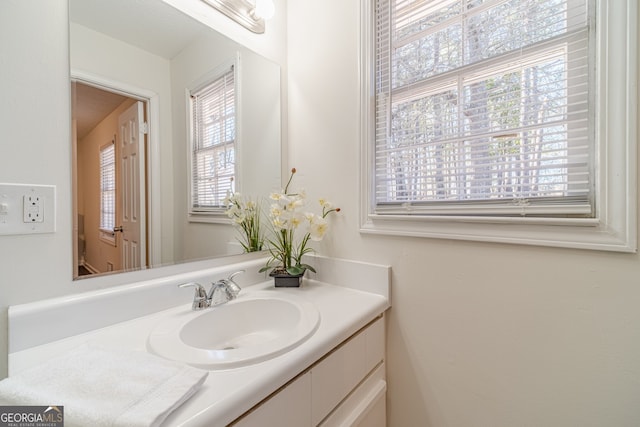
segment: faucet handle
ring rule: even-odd
[[[243,269],[241,270],[239,270],[231,274],[230,275],[227,280],[233,281],[233,278],[238,275],[245,272],[245,270]]]
[[[182,288],[189,287],[195,287],[195,292],[192,307],[193,310],[200,310],[208,307],[208,302],[207,293],[205,289],[201,284],[194,282],[189,282],[178,285],[178,287]]]
[[[245,270],[240,270],[233,273],[226,279],[231,292],[232,293],[234,298],[238,295],[241,290],[241,289],[237,283],[233,280],[235,276],[245,272]]]

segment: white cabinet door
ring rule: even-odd
[[[233,424],[234,427],[311,427],[311,384],[310,373],[308,372],[298,378],[272,397],[239,420],[237,423]]]
[[[376,366],[383,362],[384,356],[384,319],[380,318],[374,322],[361,332],[350,339],[311,369],[312,387],[312,425],[317,425],[339,405],[341,401],[355,389]],[[382,369],[383,375],[384,380],[384,369]]]
[[[368,373],[365,364],[366,340],[364,334],[359,334],[344,345],[336,350],[311,370],[312,380],[312,421],[314,426],[319,424],[361,380]]]
[[[383,362],[324,420],[319,427],[386,427],[386,393],[385,366]]]

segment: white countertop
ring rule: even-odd
[[[389,297],[344,287],[331,285],[312,280],[306,280],[301,288],[274,288],[272,280],[243,288],[238,298],[257,290],[277,293],[281,295],[291,294],[306,299],[316,305],[320,313],[320,324],[316,332],[298,346],[280,356],[249,366],[223,370],[212,370],[202,388],[182,406],[169,416],[164,426],[225,426],[244,413],[279,388],[390,307]],[[191,304],[185,304],[151,314],[14,352],[9,354],[10,375],[64,353],[73,348],[86,342],[97,342],[106,347],[145,351],[147,336],[160,319],[177,313],[191,310]]]

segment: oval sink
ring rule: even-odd
[[[282,296],[266,291],[244,295],[226,304],[204,310],[173,316],[163,320],[153,329],[148,338],[147,347],[153,353],[171,360],[181,361],[194,366],[206,369],[226,369],[260,362],[281,354],[300,344],[315,332],[319,324],[320,316],[318,310],[312,303],[289,294]]]

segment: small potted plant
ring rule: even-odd
[[[225,203],[228,207],[226,213],[233,221],[235,226],[239,229],[241,237],[237,239],[242,246],[245,252],[251,252],[262,251],[264,244],[264,236],[261,227],[260,219],[261,211],[259,203],[250,199],[246,199],[239,193],[234,193],[225,200]]]
[[[302,262],[303,256],[313,250],[309,245],[310,241],[321,241],[329,228],[326,218],[329,214],[340,211],[340,208],[335,208],[326,200],[320,198],[319,203],[322,210],[321,215],[305,211],[306,194],[302,192],[290,192],[289,188],[297,169],[293,168],[287,184],[282,192],[270,194],[271,203],[269,214],[271,236],[267,238],[268,246],[271,256],[266,265],[259,271],[263,272],[271,270],[270,274],[274,279],[276,287],[298,287],[306,269],[315,272],[313,267]]]

